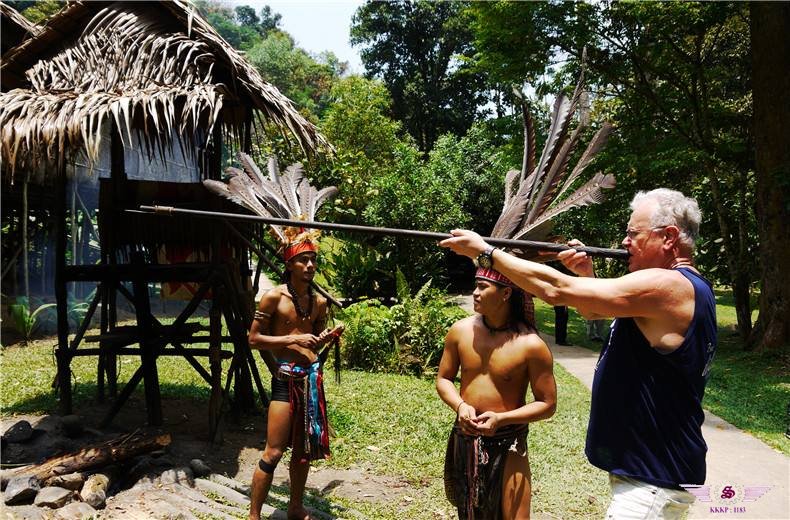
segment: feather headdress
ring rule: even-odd
[[[318,210],[324,202],[337,193],[337,187],[327,187],[319,190],[311,186],[300,163],[292,164],[281,175],[275,156],[268,159],[268,176],[264,176],[258,167],[249,155],[239,152],[238,159],[243,169],[229,167],[225,171],[229,178],[228,183],[212,180],[204,180],[203,184],[211,191],[240,205],[260,216],[272,218],[313,221]],[[318,230],[270,225],[271,232],[279,242],[286,260],[306,250],[316,250],[314,242],[320,234]]]
[[[561,93],[556,99],[543,152],[536,164],[536,153],[534,125],[528,109],[528,103],[520,92],[515,92],[521,100],[524,125],[524,152],[521,170],[511,170],[505,176],[505,198],[502,212],[491,233],[491,237],[531,240],[545,240],[549,237],[555,217],[573,208],[600,203],[604,198],[604,190],[611,189],[616,185],[614,175],[598,173],[571,194],[563,196],[581,175],[596,155],[604,146],[613,129],[612,124],[606,123],[598,130],[573,168],[569,173],[570,159],[580,141],[582,130],[589,124],[584,112],[571,132],[570,127],[575,114],[579,111],[582,97],[583,72],[571,98]],[[526,256],[525,252],[515,251],[520,256]]]
[[[611,124],[605,123],[595,134],[573,168],[569,173],[570,160],[581,139],[582,130],[588,125],[588,116],[582,102],[586,96],[582,88],[584,74],[583,69],[574,92],[570,98],[561,92],[555,101],[544,149],[537,163],[534,125],[526,99],[520,91],[513,91],[521,100],[524,129],[524,151],[521,170],[510,170],[505,176],[505,196],[503,210],[490,236],[500,238],[544,241],[550,238],[554,218],[570,209],[600,203],[604,198],[604,191],[615,187],[615,175],[598,173],[571,194],[563,197],[579,178],[598,152],[603,148],[613,129]],[[534,325],[534,307],[531,295],[524,294],[524,314],[528,322]],[[546,256],[538,257],[537,253],[515,250],[513,254],[535,260],[545,261],[553,258]],[[571,131],[571,124],[579,109],[583,108],[575,128]],[[491,279],[478,269],[477,277]]]

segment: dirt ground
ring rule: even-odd
[[[119,434],[137,431],[148,433],[170,433],[172,441],[165,454],[175,467],[189,465],[189,461],[196,458],[203,460],[215,473],[229,477],[247,486],[265,443],[265,419],[262,414],[233,416],[229,413],[224,417],[217,442],[209,442],[208,404],[186,399],[162,398],[163,422],[162,427],[147,427],[143,396],[132,396],[108,428],[100,428],[99,424],[110,404],[91,404],[74,410],[85,430],[85,434],[76,439],[67,440],[61,436],[24,444],[8,444],[4,447],[3,464],[17,464],[33,462],[59,452],[75,451],[85,444]],[[322,467],[312,469],[307,484],[307,494],[320,504],[332,496],[367,502],[383,502],[398,501],[410,491],[409,484],[399,479],[375,474],[370,468],[354,467],[343,469]],[[4,432],[19,420],[28,420],[41,439],[49,438],[43,433],[58,429],[59,419],[53,416],[15,415],[0,418],[0,431]],[[283,500],[289,484],[287,465],[284,460],[276,470],[273,490],[280,490],[279,502]],[[129,502],[129,498],[121,496],[122,492],[114,499],[110,499],[101,518],[118,518],[127,517],[119,505]],[[168,518],[152,510],[151,518]],[[275,513],[270,518],[279,518],[281,514]],[[160,505],[158,510],[166,511]]]

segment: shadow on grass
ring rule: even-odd
[[[114,405],[114,400],[108,397],[102,403],[97,400],[97,387],[95,382],[86,382],[73,385],[73,413],[81,418],[84,426],[107,434],[140,431],[151,433],[170,433],[173,441],[168,451],[177,459],[185,463],[194,458],[204,459],[215,472],[235,476],[240,470],[240,457],[243,451],[250,449],[259,450],[263,448],[266,434],[266,421],[262,414],[260,400],[256,409],[240,413],[232,410],[232,402],[227,400],[223,405],[223,412],[215,442],[210,442],[209,405],[210,389],[188,384],[160,383],[162,415],[162,425],[148,426],[143,383],[139,385],[127,400],[108,426],[101,428],[101,422]],[[3,416],[16,415],[57,415],[59,402],[53,390],[43,389],[39,393],[14,401],[3,408]],[[124,382],[119,382],[119,392],[123,387]]]

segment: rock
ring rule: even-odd
[[[48,520],[51,518],[52,512],[47,509],[40,508],[31,504],[32,505],[27,505],[15,506],[11,508],[3,508],[2,513],[4,514],[3,518],[18,520]]]
[[[63,432],[62,419],[60,416],[54,415],[45,416],[36,422],[36,428],[41,429],[51,435],[59,435]]]
[[[63,506],[71,500],[73,496],[73,491],[58,487],[51,486],[42,488],[35,497],[34,505],[41,507],[48,507],[53,509],[57,509]]]
[[[5,490],[4,499],[5,504],[9,505],[27,502],[31,502],[40,489],[40,481],[35,477],[27,476],[15,477],[10,479]]]
[[[62,520],[78,520],[94,518],[97,514],[96,510],[88,504],[83,502],[73,502],[56,511],[55,518]]]
[[[192,459],[189,463],[195,477],[200,477],[208,475],[211,473],[211,469],[203,460],[199,459]]]
[[[62,425],[63,431],[66,436],[70,438],[74,438],[80,436],[84,431],[84,422],[79,416],[75,415],[67,415],[62,418]]]
[[[109,484],[109,478],[105,475],[96,473],[98,474],[91,475],[85,482],[80,493],[82,500],[95,508],[100,509],[104,507],[106,502],[106,495]]]
[[[249,507],[250,499],[241,493],[221,484],[204,479],[196,479],[195,482],[196,488],[205,494],[212,494],[221,497],[225,503],[235,506],[243,508]]]
[[[182,483],[190,486],[194,484],[193,473],[189,467],[180,467],[178,468],[168,469],[161,474],[158,481],[162,484],[169,484]]]
[[[59,475],[49,479],[46,483],[50,486],[54,486],[76,491],[81,489],[86,479],[82,473],[72,473],[64,475]]]
[[[11,443],[20,443],[28,441],[33,434],[33,429],[30,423],[24,419],[16,423],[7,430],[2,436],[3,441]]]
[[[234,479],[229,478],[222,475],[216,474],[212,474],[208,476],[209,480],[227,487],[245,495],[249,497],[251,493],[250,486],[242,483]]]

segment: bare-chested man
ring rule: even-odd
[[[457,508],[460,519],[524,519],[530,517],[531,477],[527,449],[528,423],[544,419],[553,415],[556,405],[556,390],[551,352],[524,315],[524,294],[509,280],[495,270],[479,268],[476,275],[476,288],[473,294],[475,315],[456,322],[449,330],[436,381],[437,390],[443,401],[457,413],[457,419],[449,439],[445,464],[445,485],[448,498]],[[460,367],[461,374],[460,395],[453,382]],[[529,385],[535,400],[527,404],[525,398]]]
[[[314,279],[316,268],[316,247],[311,240],[294,241],[285,250],[286,282],[263,295],[250,330],[249,343],[253,349],[267,349],[273,353],[279,369],[272,380],[272,398],[268,412],[266,447],[253,474],[250,513],[250,519],[259,519],[262,506],[268,495],[275,468],[289,444],[293,449],[290,465],[290,499],[287,513],[289,518],[310,518],[302,503],[310,460],[329,457],[329,450],[325,400],[323,390],[321,361],[319,353],[323,346],[340,333],[340,329],[326,330],[327,300],[313,292],[310,283]]]
[[[662,188],[636,194],[631,204],[632,211],[622,244],[629,251],[629,274],[616,278],[595,278],[592,261],[585,252],[570,249],[557,256],[577,277],[569,276],[547,266],[521,259],[491,247],[476,233],[458,230],[440,244],[473,259],[484,252],[494,267],[521,287],[552,305],[574,306],[586,319],[615,318],[596,365],[585,453],[592,465],[609,472],[612,496],[606,519],[683,519],[695,497],[682,487],[706,483],[706,445],[701,429],[705,416],[701,403],[717,346],[716,303],[712,286],[694,266],[693,254],[702,216],[697,201],[674,190]],[[579,241],[570,241],[570,246],[582,246]]]

